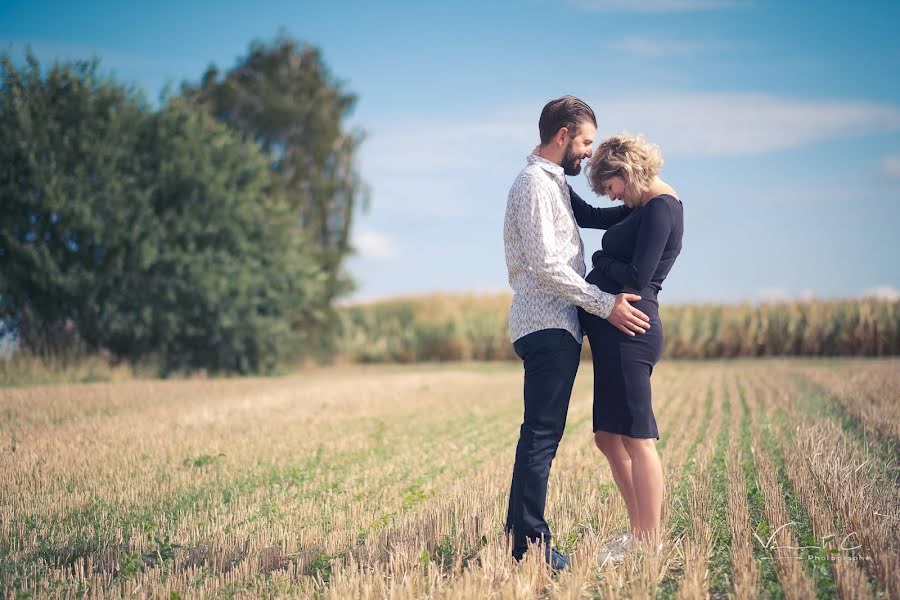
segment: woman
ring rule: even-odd
[[[650,317],[650,328],[646,333],[630,336],[613,327],[605,320],[579,309],[579,320],[589,340],[593,358],[594,378],[593,427],[597,447],[607,458],[616,484],[626,504],[630,522],[630,531],[604,549],[600,557],[601,563],[619,560],[641,540],[658,545],[663,493],[663,475],[656,447],[659,435],[651,401],[650,376],[663,351],[663,327],[659,318],[657,294],[682,248],[683,208],[674,189],[658,177],[663,161],[658,147],[648,143],[640,136],[616,135],[602,142],[591,160],[587,175],[591,189],[599,195],[624,202],[626,208],[585,210],[581,200],[573,198],[574,212],[581,226],[606,228],[601,249],[592,256],[593,268],[586,280],[609,293],[631,292],[641,295],[641,301],[632,304]]]

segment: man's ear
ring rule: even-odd
[[[569,131],[567,127],[561,127],[557,132],[555,136],[555,141],[561,146],[565,145],[567,141]]]

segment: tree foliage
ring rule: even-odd
[[[58,353],[71,341],[72,324],[80,325],[86,338],[92,337],[91,329],[101,326],[81,318],[91,305],[105,303],[116,274],[119,249],[127,244],[130,226],[127,215],[133,207],[146,203],[149,194],[138,185],[138,162],[134,152],[140,128],[149,115],[140,98],[121,86],[97,76],[97,61],[53,66],[44,77],[36,59],[29,55],[26,66],[19,70],[7,56],[0,63],[0,204],[0,317],[11,320],[22,346],[34,352]]]
[[[271,43],[253,42],[247,54],[231,69],[222,74],[216,66],[209,67],[198,84],[184,83],[182,94],[207,110],[217,118],[249,137],[273,155],[272,170],[285,198],[296,213],[299,225],[313,243],[329,274],[327,298],[322,300],[329,306],[334,297],[351,289],[351,281],[341,273],[342,262],[349,249],[348,241],[354,213],[366,199],[366,190],[354,168],[355,152],[363,138],[360,130],[345,132],[341,122],[352,112],[357,96],[345,91],[342,84],[330,75],[317,49],[300,43],[282,34]]]
[[[137,93],[97,74],[97,61],[55,64],[44,75],[33,55],[21,69],[4,56],[0,62],[0,319],[13,325],[25,350],[56,353],[75,335],[91,350],[105,349],[132,362],[153,358],[165,372],[203,368],[213,371],[259,372],[273,368],[280,359],[295,352],[326,318],[321,305],[332,277],[304,232],[296,227],[294,206],[271,171],[272,155],[184,99],[172,98],[158,111],[152,111]]]

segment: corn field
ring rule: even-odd
[[[582,363],[570,408],[566,432],[551,472],[547,512],[557,546],[573,555],[573,568],[554,575],[535,555],[517,564],[510,557],[503,524],[522,404],[520,363],[328,367],[279,378],[145,380],[0,389],[0,597],[104,597],[165,598],[258,597],[379,598],[900,598],[900,359],[763,359],[707,362],[662,361],[653,374],[654,404],[661,435],[659,447],[667,487],[663,515],[666,540],[660,552],[630,553],[620,565],[596,566],[599,547],[626,529],[626,510],[591,433],[591,368]]]
[[[785,302],[755,305],[692,305],[670,306],[663,303],[659,312],[665,329],[665,358],[686,359],[779,356],[891,356],[900,354],[900,300],[857,299],[840,301]],[[459,360],[516,360],[508,337],[507,318],[511,297],[505,294],[424,295],[343,307],[343,333],[340,347],[343,355],[357,362],[405,362]],[[589,357],[589,346],[585,344],[584,358]]]

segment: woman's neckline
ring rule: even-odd
[[[656,195],[648,200],[647,203],[656,198],[662,197],[665,196],[669,197],[675,200],[680,204],[682,204],[681,200],[675,196],[671,194],[667,193],[662,193]],[[646,204],[642,205],[646,207]]]

